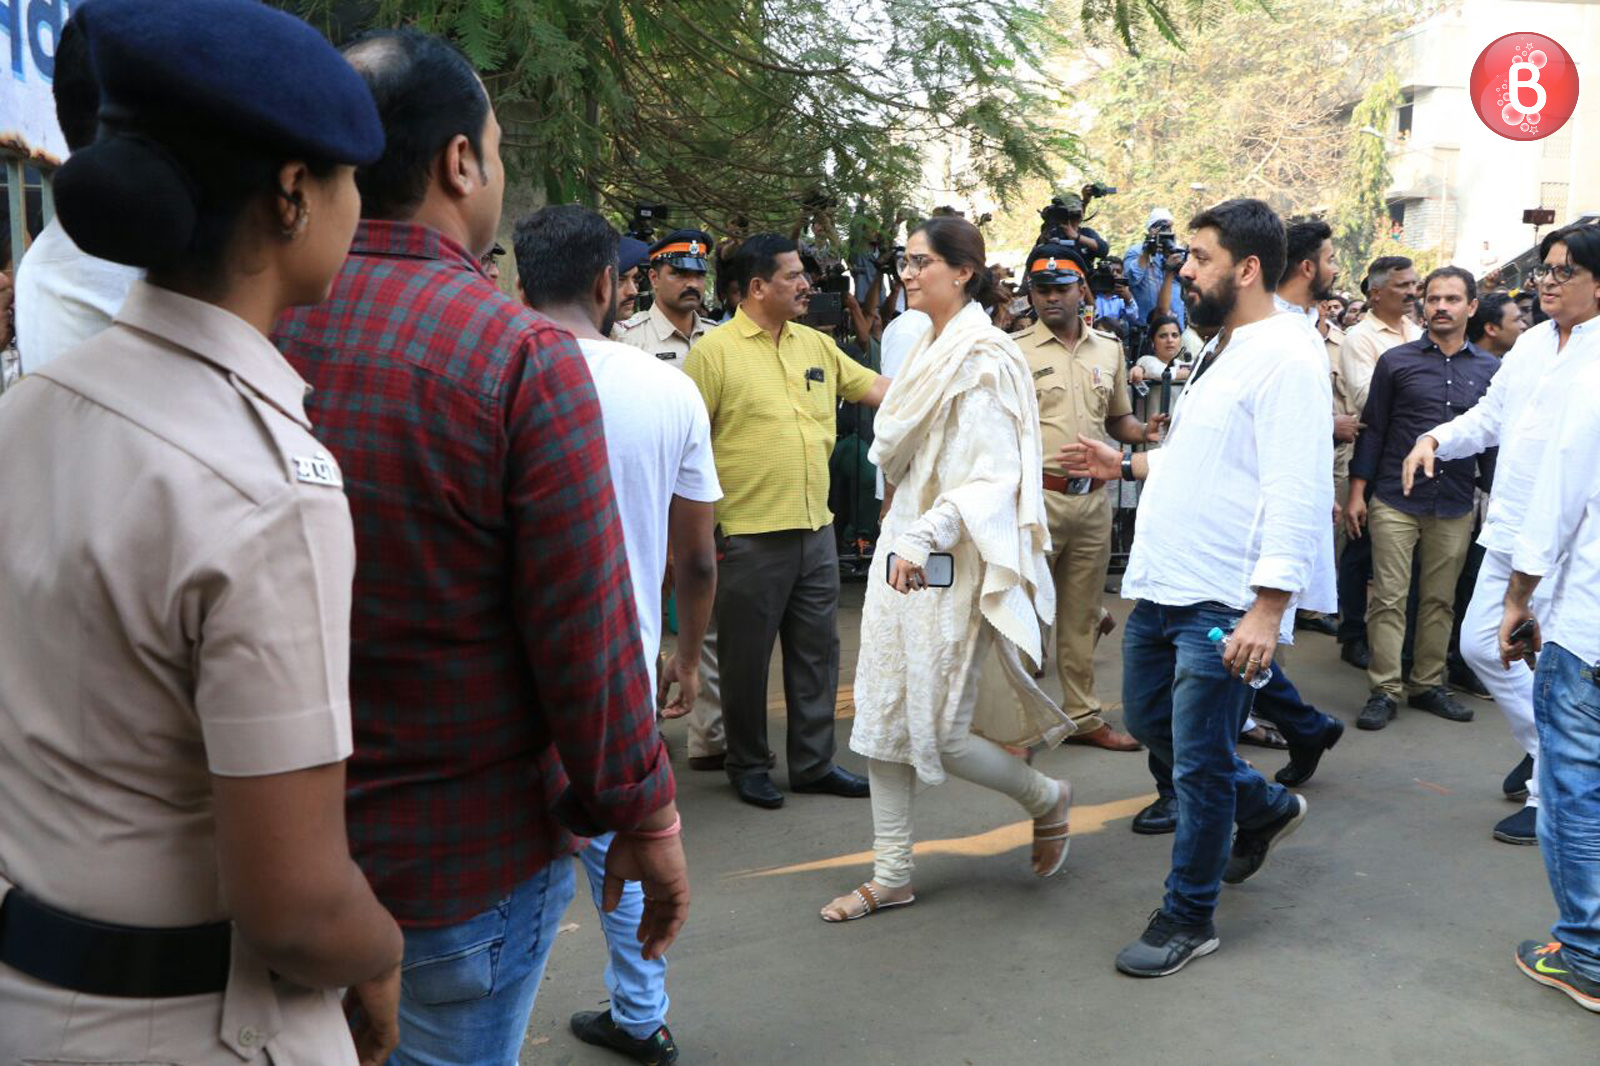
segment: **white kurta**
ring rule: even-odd
[[[880,411],[874,458],[886,465],[896,493],[879,540],[881,559],[868,582],[855,687],[856,714],[850,748],[870,758],[910,764],[927,784],[944,779],[939,753],[949,739],[971,730],[1000,743],[1054,745],[1072,732],[1072,721],[1038,686],[1024,660],[1039,661],[1041,624],[1054,618],[1054,589],[1048,573],[1036,402],[1023,356],[1006,337],[990,326],[978,306],[970,304],[932,345],[926,337],[912,354]],[[919,565],[931,550],[953,553],[954,585],[901,595],[883,580],[890,550]],[[982,677],[976,709],[960,700],[972,670]],[[987,666],[978,660],[980,626],[992,631]]]

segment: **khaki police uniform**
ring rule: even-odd
[[[690,348],[706,333],[716,327],[716,323],[696,313],[691,330],[687,336],[669,321],[658,305],[653,304],[648,309],[637,313],[616,325],[613,335],[614,339],[652,354],[659,360],[681,370]]]
[[[242,320],[218,308],[140,282],[110,329],[27,378],[0,403],[0,659],[0,893],[11,889],[78,918],[149,929],[226,922],[212,811],[211,775],[249,777],[295,771],[344,760],[353,750],[346,680],[354,537],[338,466],[313,436],[302,404],[307,386],[265,338]],[[336,992],[305,989],[273,974],[234,931],[226,992],[153,999],[115,998],[65,990],[0,963],[0,1063],[354,1064],[355,1052]]]
[[[1112,511],[1110,494],[1102,489],[1079,497],[1052,490],[1044,493],[1052,545],[1049,560],[1056,590],[1055,659],[1063,690],[1062,706],[1074,720],[1081,735],[1104,726],[1093,684],[1093,653],[1111,551]],[[1028,361],[1038,399],[1045,474],[1057,477],[1066,476],[1056,457],[1064,445],[1076,442],[1079,434],[1107,440],[1106,419],[1133,413],[1121,343],[1111,334],[1085,327],[1076,346],[1069,348],[1041,322],[1013,336]]]
[[[1344,371],[1341,353],[1346,334],[1337,326],[1330,324],[1328,333],[1324,339],[1325,347],[1329,361],[1335,415],[1351,415],[1359,418],[1361,411],[1355,404]],[[1337,503],[1342,511],[1348,500],[1349,482],[1349,466],[1355,446],[1353,442],[1334,442],[1334,477]],[[1336,555],[1343,550],[1346,534],[1343,521],[1336,524]]]

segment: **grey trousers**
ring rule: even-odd
[[[719,570],[716,606],[722,698],[727,745],[726,771],[731,780],[767,771],[767,692],[770,662],[775,641],[781,641],[783,682],[787,713],[787,759],[791,786],[814,781],[832,770],[835,747],[834,726],[840,654],[837,620],[839,573],[833,529],[828,525],[817,531],[793,530],[728,537]]]

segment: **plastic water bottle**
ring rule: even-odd
[[[1259,690],[1269,683],[1273,675],[1270,668],[1264,668],[1258,672],[1254,678],[1247,683],[1253,689]],[[1213,627],[1208,634],[1208,639],[1221,648],[1226,648],[1230,638],[1228,634],[1218,627]]]

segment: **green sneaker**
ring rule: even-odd
[[[1561,990],[1581,1006],[1592,1012],[1600,1013],[1600,983],[1581,974],[1565,959],[1560,942],[1543,943],[1530,940],[1522,943],[1517,952],[1517,965],[1529,977],[1542,984]]]

